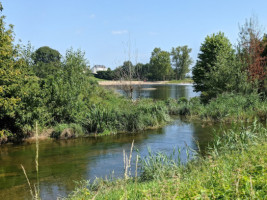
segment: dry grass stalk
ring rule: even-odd
[[[24,168],[22,164],[21,163],[21,167],[23,171],[25,176],[30,189],[30,192],[33,199],[34,199],[33,191],[29,180],[25,169]]]
[[[129,152],[129,158],[125,152],[125,150],[123,150],[123,154],[124,166],[124,178],[126,179],[130,178],[128,177],[131,176],[131,161],[133,148],[134,144],[134,139],[131,146],[130,154]]]

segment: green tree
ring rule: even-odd
[[[38,77],[42,78],[46,78],[48,75],[52,75],[53,74],[58,70],[60,69],[61,65],[60,61],[61,57],[60,53],[58,51],[51,48],[47,46],[43,46],[45,47],[41,47],[35,51],[32,55],[32,58],[34,62],[34,66],[33,67],[34,71]]]
[[[108,67],[107,71],[98,71],[97,74],[93,75],[97,78],[108,80],[113,80],[114,78],[114,72],[109,68]]]
[[[151,79],[154,80],[165,80],[166,78],[171,72],[172,71],[170,59],[170,53],[166,51],[163,51],[159,48],[155,48],[152,53],[151,56],[150,61],[150,65]]]
[[[151,75],[150,70],[150,64],[148,63],[144,64],[140,63],[137,63],[135,66],[135,70],[136,70],[138,75],[140,76],[136,78],[139,78],[141,80],[145,80],[150,79]]]
[[[219,55],[223,56],[223,58],[227,60],[228,59],[232,60],[234,55],[234,50],[229,40],[224,35],[222,32],[217,33],[219,34],[214,34],[206,37],[200,48],[200,52],[198,55],[198,59],[193,69],[193,75],[194,85],[195,91],[200,92],[202,92],[202,95],[206,95],[206,92],[213,89],[211,87],[207,82],[211,78],[209,74],[213,70],[216,63]]]
[[[26,61],[21,54],[19,46],[13,45],[14,39],[13,27],[11,24],[7,30],[4,20],[5,16],[1,15],[0,20],[0,88],[0,134],[0,138],[7,136],[7,133],[16,133],[15,138],[20,138],[24,136],[23,134],[32,128],[34,121],[38,120],[40,114],[42,109],[40,105],[42,100],[39,86],[37,77],[33,75]],[[0,9],[2,12],[2,6],[0,2]]]
[[[190,71],[189,68],[189,67],[193,62],[193,61],[189,54],[191,53],[192,49],[187,46],[179,46],[175,48],[172,48],[171,54],[172,58],[173,65],[175,66],[176,80],[180,79],[180,80],[184,79],[186,74]]]
[[[88,67],[88,63],[84,56],[84,52],[79,50],[75,51],[71,49],[66,52],[65,57],[62,63],[62,70],[58,70],[53,76],[48,76],[45,80],[45,84],[43,87],[45,94],[45,100],[47,107],[49,113],[51,113],[51,123],[82,123],[85,118],[86,113],[89,113],[88,106],[90,102],[90,95],[93,90],[95,83],[91,81],[89,76],[85,72]]]

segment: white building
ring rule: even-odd
[[[92,73],[95,74],[97,74],[98,71],[107,71],[107,68],[103,65],[95,65],[92,69]]]

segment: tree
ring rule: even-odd
[[[91,112],[87,109],[90,101],[89,97],[95,85],[90,82],[90,77],[84,73],[88,67],[88,63],[84,56],[84,52],[79,50],[75,51],[71,49],[67,51],[65,57],[62,63],[62,70],[58,70],[57,72],[50,76],[45,79],[45,83],[43,87],[45,99],[44,100],[47,107],[48,112],[51,113],[52,118],[51,123],[82,123],[85,118],[85,114]]]
[[[61,56],[59,52],[47,46],[43,46],[45,47],[41,47],[34,52],[32,56],[32,58],[34,62],[34,68],[33,66],[34,71],[38,77],[42,78],[46,78],[49,75],[53,74],[58,70],[60,69],[60,62]]]
[[[59,62],[61,57],[60,53],[58,51],[51,48],[47,46],[43,46],[36,50],[33,56],[33,58],[36,65],[38,62],[47,63],[55,62]]]
[[[137,71],[136,71],[134,66],[130,60],[129,61],[125,61],[122,66],[117,67],[114,71],[115,78],[116,76],[120,81],[124,81],[123,84],[120,85],[121,89],[121,91],[122,89],[128,98],[133,99],[133,93],[134,87],[132,83],[133,79],[137,77],[138,77]]]
[[[150,70],[150,64],[148,63],[144,64],[140,63],[137,63],[135,66],[135,70],[136,70],[140,80],[145,80],[150,79],[151,75]]]
[[[154,80],[165,80],[166,78],[170,73],[172,69],[171,66],[170,58],[170,54],[166,51],[163,51],[159,48],[155,48],[152,53],[151,56],[150,60],[150,64],[151,78]]]
[[[98,71],[97,74],[93,75],[97,78],[107,80],[113,80],[114,78],[114,72],[109,68],[108,67],[107,71]]]
[[[194,85],[195,91],[200,92],[204,92],[208,90],[209,89],[205,83],[207,80],[207,73],[209,73],[214,66],[217,60],[218,55],[220,55],[223,51],[224,53],[225,58],[229,58],[233,56],[234,52],[234,51],[230,42],[224,35],[221,31],[217,34],[212,34],[211,36],[207,36],[202,44],[200,48],[200,52],[198,55],[198,59],[195,66],[193,68],[193,72],[192,70],[193,75]]]
[[[244,68],[247,72],[248,78],[250,82],[254,85],[254,87],[258,88],[258,92],[263,92],[265,88],[264,81],[267,77],[267,71],[266,66],[267,62],[266,47],[267,42],[259,26],[256,18],[253,17],[246,21],[244,25],[240,27],[239,39],[238,48],[238,55],[240,59],[243,64]]]
[[[10,133],[16,133],[15,138],[22,137],[24,132],[27,132],[38,118],[41,110],[42,110],[40,101],[42,100],[39,86],[38,82],[38,78],[32,74],[30,69],[25,60],[21,55],[20,49],[18,45],[13,45],[14,39],[13,27],[11,24],[6,30],[4,19],[5,17],[1,15],[0,20],[0,90],[0,139],[9,135],[13,135]],[[0,2],[0,12],[3,8]]]
[[[187,46],[179,46],[175,48],[172,48],[171,54],[172,58],[173,65],[175,66],[176,80],[180,79],[180,80],[184,79],[186,74],[190,71],[189,68],[189,67],[193,62],[193,61],[189,54],[191,53],[192,49]]]

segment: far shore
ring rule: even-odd
[[[160,85],[167,84],[184,85],[192,85],[192,83],[183,82],[179,83],[170,83],[170,81],[152,81],[154,82],[150,81],[98,81],[99,85],[107,86],[112,85],[131,85],[129,84],[136,85]]]

